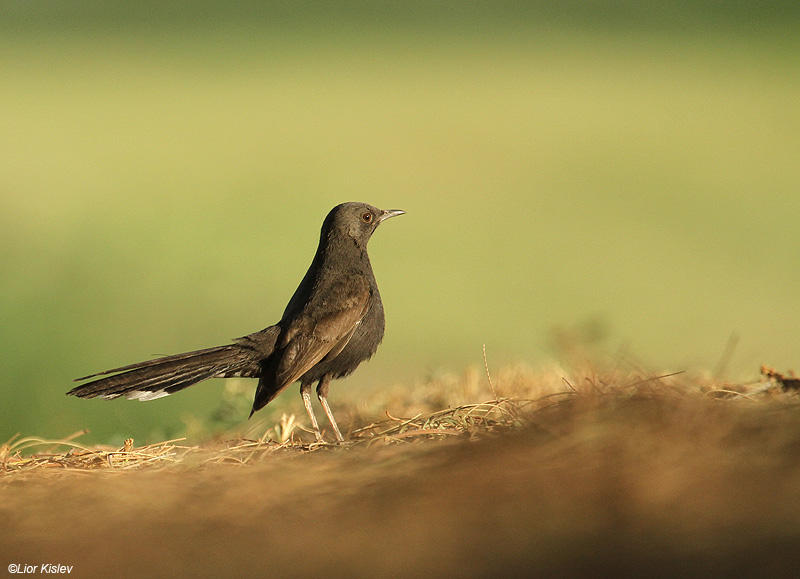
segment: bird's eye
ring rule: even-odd
[[[373,217],[372,213],[370,212],[366,212],[362,215],[362,219],[365,223],[369,223],[372,221]]]

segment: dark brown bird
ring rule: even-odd
[[[261,331],[234,340],[231,344],[153,359],[79,378],[76,382],[103,376],[74,388],[67,393],[83,398],[101,397],[111,399],[125,395],[128,399],[151,400],[165,396],[212,377],[250,377],[259,379],[251,414],[261,409],[287,387],[299,379],[301,394],[318,441],[323,439],[311,405],[311,386],[317,381],[317,394],[338,441],[342,442],[343,438],[327,401],[330,380],[347,376],[374,354],[384,335],[384,310],[367,252],[367,243],[378,225],[388,218],[403,214],[402,210],[381,210],[364,203],[345,203],[332,208],[322,226],[319,245],[311,265],[288,304],[280,322]]]

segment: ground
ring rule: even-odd
[[[71,576],[204,577],[434,577],[737,576],[790,577],[800,572],[795,553],[800,533],[800,406],[796,395],[774,377],[746,387],[684,374],[662,377],[647,373],[537,372],[516,368],[499,373],[490,391],[474,370],[457,379],[435,380],[402,392],[381,393],[373,401],[393,410],[377,422],[359,416],[358,408],[335,407],[342,416],[350,416],[349,445],[318,445],[288,417],[258,439],[217,439],[193,447],[179,441],[138,447],[134,441],[121,448],[37,444],[26,452],[18,440],[4,446],[0,479],[0,564],[40,565],[50,563],[72,566]],[[463,399],[482,395],[490,401],[476,405]],[[398,404],[404,400],[407,411],[398,417]]]

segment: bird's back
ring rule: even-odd
[[[385,324],[383,305],[366,249],[347,242],[338,241],[329,245],[321,246],[311,265],[285,310],[281,325],[288,326],[299,317],[319,318],[326,314],[333,315],[348,304],[348,298],[362,291],[366,293],[367,306],[364,314],[345,346],[340,352],[325,357],[305,373],[300,380],[314,381],[329,373],[333,379],[346,376],[353,372],[361,362],[369,359],[375,352],[383,337]]]

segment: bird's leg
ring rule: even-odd
[[[343,443],[344,440],[327,401],[327,394],[329,389],[330,375],[325,374],[320,380],[316,389],[318,397],[329,420],[339,443]]]
[[[302,398],[309,417],[316,435],[317,442],[324,442],[319,428],[318,423],[313,411],[311,403],[311,383],[303,381],[300,389]]]

